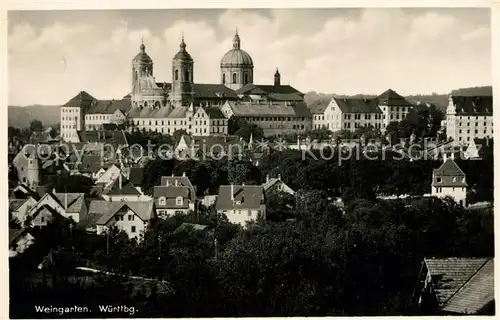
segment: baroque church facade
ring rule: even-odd
[[[142,42],[136,55],[132,60],[131,81],[132,92],[120,100],[103,101],[95,99],[82,111],[85,120],[77,126],[65,123],[65,127],[81,130],[95,130],[103,127],[105,123],[120,123],[128,119],[134,130],[159,132],[165,134],[171,134],[178,130],[184,130],[188,133],[196,136],[223,135],[228,134],[228,119],[232,116],[243,117],[250,121],[255,120],[257,125],[262,126],[265,134],[301,133],[311,128],[312,116],[304,102],[302,93],[289,85],[282,85],[278,68],[274,76],[274,83],[270,85],[254,85],[254,65],[251,56],[241,48],[241,38],[236,30],[231,49],[225,53],[220,62],[220,82],[215,84],[194,83],[195,67],[194,59],[187,50],[187,45],[183,36],[178,50],[172,59],[171,82],[157,82],[154,75],[154,62],[146,51],[146,46]],[[63,138],[72,140],[77,134],[69,131]]]

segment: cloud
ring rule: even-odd
[[[274,9],[265,14],[259,11],[233,10],[222,11],[215,19],[198,20],[190,19],[187,12],[181,19],[155,22],[154,26],[145,18],[140,22],[130,23],[116,14],[104,23],[75,20],[72,24],[60,22],[54,15],[53,23],[39,27],[28,21],[16,22],[9,26],[8,50],[9,56],[9,104],[62,104],[83,89],[98,98],[119,98],[128,93],[131,86],[131,60],[137,54],[142,38],[154,63],[154,71],[157,81],[171,81],[171,64],[173,56],[179,49],[181,34],[185,37],[187,48],[195,61],[195,83],[219,83],[220,59],[231,48],[234,32],[237,26],[243,49],[250,53],[254,61],[255,83],[271,84],[276,67],[280,69],[283,83],[290,83],[302,91],[346,93],[380,93],[390,87],[402,93],[445,92],[457,87],[488,84],[491,79],[489,24],[480,25],[456,18],[453,13],[445,10],[412,12],[398,9],[374,9],[324,12],[330,9],[308,10],[284,10]],[[466,44],[474,40],[474,46]]]

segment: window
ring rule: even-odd
[[[245,73],[244,76],[244,84],[247,84],[249,82],[248,77],[248,73]]]
[[[442,181],[441,177],[437,177],[436,180],[437,183],[441,183]]]
[[[226,77],[225,76],[227,75],[223,74],[222,75],[222,83],[225,84],[226,82]]]
[[[248,212],[248,217],[251,217],[251,211],[250,210],[246,211]]]
[[[128,221],[134,221],[134,215],[132,214],[130,215],[128,215]]]
[[[183,198],[179,196],[176,198],[176,205],[182,205],[183,203]]]
[[[178,70],[175,70],[174,75],[174,79],[177,80],[178,80]]]
[[[159,200],[159,204],[161,205],[165,205],[166,203],[166,198],[164,197],[160,197]]]
[[[135,226],[131,226],[131,233],[135,233],[136,231],[136,227]]]
[[[233,73],[232,78],[232,83],[235,84],[237,83],[237,74],[235,73]]]

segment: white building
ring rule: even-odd
[[[126,115],[131,107],[131,103],[130,99],[125,99],[120,100],[103,100],[95,101],[85,115],[85,130],[101,130],[104,124],[114,124],[118,125],[124,123],[126,120]]]
[[[243,226],[246,226],[246,222],[256,221],[259,217],[266,218],[266,210],[264,190],[262,186],[252,185],[223,185],[220,186],[216,204],[216,209],[219,214],[223,214],[228,218],[229,222]]]
[[[67,142],[78,142],[78,136],[77,131],[85,129],[85,115],[89,109],[90,110],[96,99],[83,90],[61,107],[60,118],[60,130],[62,139]]]
[[[433,170],[432,184],[431,191],[431,195],[441,198],[447,197],[451,197],[458,203],[464,206],[466,205],[466,201],[467,183],[465,174],[452,159],[445,157],[444,163],[437,169]]]
[[[450,96],[448,106],[446,112],[446,133],[448,138],[452,138],[457,144],[468,145],[474,138],[492,138],[494,130],[493,127],[493,100],[492,96]]]
[[[168,176],[161,177],[161,181],[160,186],[155,186],[153,194],[154,197],[156,210],[158,217],[162,218],[174,215],[179,213],[184,214],[188,213],[190,211],[194,211],[196,200],[196,191],[189,179],[184,173],[182,176],[176,176],[166,177]]]

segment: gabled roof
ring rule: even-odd
[[[130,110],[131,106],[131,99],[126,99],[116,100],[99,100],[94,103],[91,108],[86,114],[113,114],[117,110],[121,110],[125,114]]]
[[[199,100],[206,99],[218,99],[222,98],[227,99],[234,100],[238,98],[237,94],[231,89],[222,84],[208,84],[194,83],[194,98]]]
[[[9,199],[9,210],[13,211],[17,211],[28,199],[27,198],[25,199]]]
[[[289,85],[258,85],[249,83],[245,85],[236,91],[237,94],[249,94],[253,93],[258,94],[293,94],[304,95],[300,91]]]
[[[122,184],[120,189],[120,181],[119,177],[118,177],[106,187],[102,195],[137,195],[139,196],[141,194],[132,183],[124,178],[122,178]]]
[[[67,206],[66,212],[71,213],[81,212],[82,208],[84,205],[85,198],[85,194],[83,193],[54,193],[53,195],[62,207],[65,207],[66,200],[67,198]]]
[[[390,106],[401,106],[408,107],[413,105],[410,103],[403,97],[393,90],[392,89],[388,89],[377,97],[378,103],[379,105]]]
[[[491,116],[493,113],[493,96],[451,96],[455,109],[457,115],[478,116]]]
[[[219,189],[216,205],[217,210],[247,209],[251,209],[256,210],[260,209],[260,205],[264,200],[264,190],[262,186],[258,185],[250,185],[246,186],[240,185],[221,185]],[[231,192],[233,194],[234,202],[231,196]]]
[[[460,309],[465,305],[469,304],[478,306],[474,300],[478,297],[479,292],[474,293],[473,296],[466,296],[463,292],[457,296],[457,294],[460,290],[465,289],[469,286],[467,290],[476,289],[479,291],[486,290],[484,296],[490,296],[489,291],[493,292],[493,288],[489,289],[483,287],[487,278],[492,277],[492,265],[487,265],[491,258],[425,258],[424,262],[432,278],[434,289],[438,303],[442,307],[447,308],[448,303],[450,303],[450,311]],[[486,266],[484,274],[478,274],[479,271]],[[494,284],[490,283],[491,287]],[[473,278],[478,275],[476,279]]]
[[[463,314],[473,314],[478,312],[488,304],[493,301],[495,297],[494,288],[494,259],[491,259],[483,265],[479,271],[474,275],[459,289],[455,295],[450,298],[442,310],[444,311]]]
[[[16,240],[20,238],[22,236],[28,233],[29,233],[28,229],[24,228],[19,229],[9,228],[9,247],[13,246]]]
[[[203,107],[204,111],[206,112],[210,119],[225,119],[225,117],[222,112],[218,107]]]
[[[169,186],[184,186],[189,188],[191,200],[195,201],[195,189],[190,180],[187,176],[162,176],[160,182],[160,186],[164,187]]]
[[[81,173],[90,173],[94,174],[97,173],[101,168],[106,169],[113,165],[115,163],[102,163],[103,160],[101,156],[88,155],[84,155],[81,160],[81,161],[76,163],[75,165],[75,169],[79,171]]]
[[[83,109],[84,113],[85,113],[91,108],[94,101],[98,101],[96,99],[86,92],[84,91],[80,91],[77,95],[72,98],[62,106],[65,107],[79,107]]]
[[[465,178],[465,174],[452,159],[448,159],[437,169],[433,169],[433,178],[432,186],[439,187],[466,187],[467,185]],[[442,180],[439,182],[434,179],[438,177]]]
[[[262,184],[262,186],[264,189],[264,191],[266,191],[274,185],[279,182],[284,183],[282,184],[287,185],[279,178],[270,178],[269,180]]]
[[[328,106],[331,100],[332,99],[319,99],[319,100],[315,102],[311,105],[309,107],[311,111],[312,114],[324,114],[324,113]]]
[[[342,113],[383,113],[380,109],[377,104],[377,99],[351,98],[340,98],[334,97],[333,99],[339,107]]]
[[[154,201],[121,201],[119,202],[110,202],[108,207],[108,211],[100,217],[96,224],[103,225],[105,224],[123,208],[127,208],[134,212],[141,220],[145,222],[150,220],[150,219],[154,218]]]
[[[447,159],[439,168],[434,170],[434,173],[437,175],[464,176],[465,174],[455,162],[453,159]]]
[[[172,186],[154,186],[154,193],[155,203],[158,208],[189,208],[189,200],[194,200],[194,197],[190,191],[189,187],[183,186],[178,187]],[[182,197],[183,201],[182,205],[177,205],[176,201],[177,197]],[[164,205],[160,204],[159,200],[161,197],[165,197],[166,202]]]

